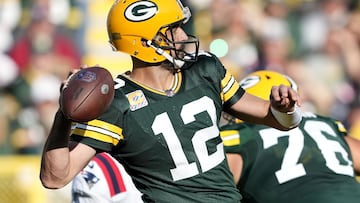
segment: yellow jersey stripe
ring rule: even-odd
[[[235,79],[231,74],[227,72],[224,78],[221,82],[223,90],[222,89],[224,102],[228,101],[236,92],[239,88],[240,87],[238,83],[237,83]]]
[[[73,134],[83,136],[81,137],[86,137],[101,141],[102,142],[110,143],[115,146],[116,145],[119,143],[119,140],[115,139],[114,138],[104,134],[100,134],[100,133],[89,130],[82,129],[78,128],[76,128],[72,130],[72,132]]]
[[[175,93],[178,92],[181,86],[182,82],[182,74],[183,73],[179,72],[175,74],[175,78],[173,88],[170,89],[174,90]]]
[[[122,138],[122,129],[118,126],[111,124],[107,122],[95,119],[96,120],[94,120],[87,122],[87,125],[92,126],[103,129],[110,132],[114,133],[118,135]]]
[[[225,130],[220,132],[220,135],[223,141],[225,147],[226,146],[232,146],[239,145],[240,143],[240,136],[238,131],[236,130]]]
[[[72,126],[72,134],[74,134],[85,137],[90,137],[94,139],[110,143],[117,144],[119,141],[124,139],[123,135],[122,134],[122,129],[119,127],[103,121],[99,120],[93,120],[86,123],[74,123]]]
[[[338,127],[338,129],[340,132],[347,133],[347,129],[346,128],[342,123],[343,122],[337,121],[336,122],[336,123]]]
[[[230,73],[226,72],[225,77],[222,79],[221,84],[224,92],[225,91],[226,91],[225,87],[226,87],[230,80],[231,80],[232,76]]]

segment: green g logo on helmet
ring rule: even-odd
[[[137,1],[139,2],[135,2],[128,7],[125,11],[125,16],[129,21],[138,22],[143,21],[149,19],[155,15],[158,11],[157,5],[155,3],[148,1]]]

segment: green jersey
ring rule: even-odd
[[[224,141],[226,153],[237,153],[241,155],[243,159],[243,168],[239,184],[237,185],[243,196],[242,202],[271,203],[337,203],[341,202],[352,203],[358,203],[360,200],[360,185],[354,177],[354,172],[350,150],[344,139],[346,134],[346,130],[340,122],[330,118],[324,117],[310,113],[304,113],[303,119],[297,128],[287,131],[281,131],[265,126],[246,123],[234,124],[225,125],[221,127],[221,135]]]
[[[165,93],[139,84],[124,75],[120,75],[115,81],[115,97],[110,109],[97,119],[86,123],[74,123],[72,134],[72,139],[90,146],[99,151],[105,151],[110,153],[123,164],[127,171],[131,175],[136,186],[143,194],[144,202],[239,202],[241,197],[234,183],[231,172],[228,167],[218,124],[222,111],[227,109],[243,95],[244,91],[222,65],[216,57],[207,53],[202,53],[196,63],[188,63],[180,72],[176,73],[173,87]]]

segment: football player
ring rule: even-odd
[[[181,26],[190,19],[190,11],[177,0],[154,0],[148,1],[128,0],[126,1],[115,1],[108,14],[107,28],[110,42],[115,50],[131,55],[133,68],[128,74],[119,75],[115,82],[115,96],[112,104],[104,114],[92,121],[72,124],[71,120],[66,119],[61,111],[57,112],[52,128],[44,147],[40,175],[42,183],[46,188],[61,188],[72,180],[92,158],[98,152],[108,152],[123,165],[133,179],[135,185],[143,194],[142,199],[146,202],[240,202],[241,196],[236,188],[227,163],[218,124],[223,110],[244,120],[267,125],[283,130],[288,130],[297,126],[301,119],[301,113],[294,105],[299,102],[298,94],[286,85],[274,86],[271,95],[271,101],[261,99],[245,92],[215,56],[211,53],[200,51],[198,39],[185,33]],[[68,135],[71,134],[71,142],[69,143]]]
[[[102,153],[98,153],[78,175],[73,179],[71,192],[72,196],[72,203],[124,203],[128,202],[135,203],[142,203],[141,194],[136,188],[130,177],[122,165],[107,153]]]
[[[271,202],[282,203],[294,203],[317,202],[336,203],[340,202],[353,203],[360,202],[360,185],[354,177],[354,171],[360,173],[360,142],[350,137],[341,122],[335,119],[318,115],[310,112],[304,112],[302,120],[297,128],[287,131],[282,131],[262,125],[247,123],[229,116],[231,123],[221,127],[221,134],[225,147],[229,164],[238,188],[244,198],[242,202],[267,203]],[[240,84],[247,92],[264,99],[268,99],[268,95],[273,85],[286,85],[297,91],[298,87],[292,79],[279,73],[265,70],[254,72],[243,79]]]

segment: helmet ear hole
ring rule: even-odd
[[[147,44],[147,40],[145,39],[141,39],[141,43],[143,47],[151,47]]]
[[[159,44],[163,43],[164,40],[165,42],[164,36],[160,33],[158,33],[154,38],[153,40],[155,43],[161,45]]]

